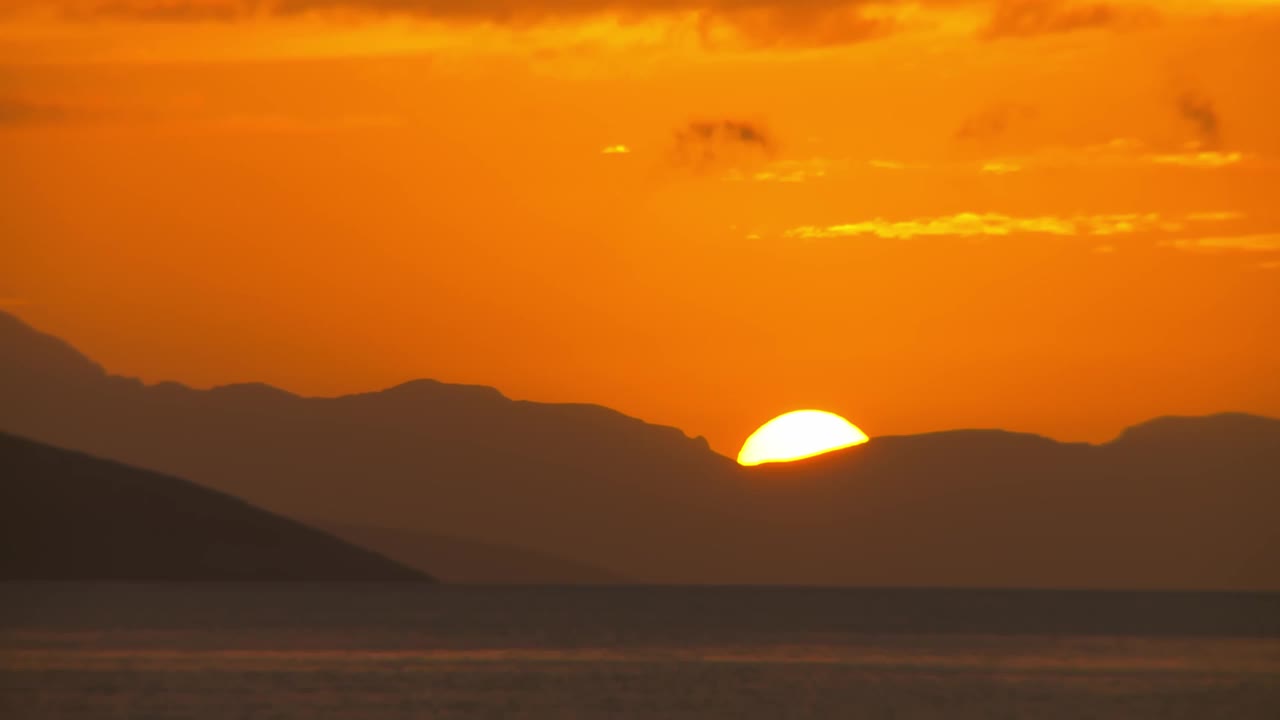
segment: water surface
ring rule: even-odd
[[[1280,718],[1280,595],[1246,595],[768,588],[485,588],[362,585],[142,585],[0,584],[0,718],[451,718],[478,717],[577,718],[1080,718],[1141,720],[1145,718]]]

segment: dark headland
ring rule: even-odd
[[[262,510],[234,498],[179,479],[55,448],[0,432],[0,581],[326,581],[431,582],[430,576],[289,519]]]

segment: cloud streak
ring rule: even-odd
[[[1170,165],[1193,168],[1214,169],[1227,167],[1241,163],[1245,158],[1243,153],[1235,152],[1201,151],[1201,152],[1158,154],[1149,156],[1150,161],[1156,164]]]
[[[1246,235],[1209,237],[1173,240],[1162,244],[1181,250],[1207,252],[1211,253],[1238,252],[1258,253],[1263,252],[1280,252],[1280,233],[1263,233]]]
[[[980,171],[987,173],[1001,173],[1026,169],[1062,168],[1083,169],[1097,168],[1101,169],[1152,166],[1166,166],[1199,170],[1218,170],[1256,161],[1258,156],[1236,151],[1199,149],[1199,143],[1192,143],[1190,149],[1154,148],[1139,140],[1131,138],[1118,138],[1107,142],[1093,145],[1070,147],[1048,147],[1032,153],[991,157],[978,165]]]
[[[730,181],[743,181],[789,183],[798,183],[826,179],[833,174],[847,170],[849,166],[848,161],[818,157],[814,157],[806,160],[782,160],[770,162],[763,167],[749,174],[733,169],[724,178]]]
[[[1237,214],[1224,212],[1196,213],[1177,219],[1166,218],[1157,213],[1138,213],[1020,217],[997,213],[975,213],[967,212],[946,216],[898,221],[889,221],[881,218],[865,221],[825,226],[802,226],[785,231],[782,237],[798,239],[815,239],[873,237],[885,239],[911,239],[919,237],[1002,237],[1015,235],[1088,236],[1100,237],[1145,232],[1174,232],[1184,229],[1187,222],[1220,222],[1239,218]]]

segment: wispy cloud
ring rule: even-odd
[[[1245,155],[1240,152],[1200,151],[1181,153],[1153,154],[1146,157],[1151,162],[1156,164],[1171,165],[1193,168],[1214,169],[1237,165],[1245,159]]]
[[[1146,232],[1174,232],[1183,230],[1188,222],[1217,222],[1238,217],[1235,213],[1198,213],[1177,218],[1166,218],[1158,213],[1138,213],[1020,217],[997,213],[971,213],[967,212],[946,216],[896,221],[879,218],[856,222],[824,226],[806,225],[784,231],[783,237],[800,239],[847,238],[869,236],[887,239],[909,239],[919,237],[960,237],[1034,235],[1099,237]]]
[[[744,172],[738,169],[732,169],[725,175],[725,179],[731,181],[743,181],[789,183],[798,183],[825,179],[849,169],[849,161],[817,157],[801,160],[781,160],[771,161],[751,172]]]
[[[1227,222],[1245,219],[1245,214],[1234,211],[1214,211],[1212,212],[1199,212],[1189,213],[1185,218],[1191,222]]]
[[[994,160],[983,163],[979,170],[983,173],[1001,175],[1015,173],[1020,171],[1024,168],[1020,163],[1009,161]]]
[[[1181,250],[1217,253],[1226,252],[1280,252],[1280,233],[1263,233],[1246,235],[1207,237],[1171,240],[1161,244]]]
[[[912,165],[898,161],[875,159],[867,160],[867,165],[872,168],[881,170],[898,171],[908,169]]]
[[[1078,146],[1047,146],[988,157],[977,166],[981,172],[999,174],[1035,167],[1115,167],[1149,165],[1161,165],[1197,169],[1220,169],[1240,164],[1252,158],[1244,151],[1224,147],[1222,118],[1214,100],[1202,90],[1186,88],[1176,94],[1169,105],[1173,113],[1190,131],[1190,136],[1180,143],[1153,143],[1130,137],[1122,137],[1095,144]],[[1034,107],[1016,103],[1003,102],[992,104],[964,119],[954,134],[956,141],[986,148],[989,152],[1000,146],[1021,145],[1027,148],[1027,132],[1033,128],[1038,112]]]
[[[1198,143],[1193,143],[1192,147],[1179,149],[1156,149],[1139,140],[1131,138],[1118,138],[1104,143],[1075,147],[1047,147],[1034,152],[990,158],[977,166],[982,172],[995,173],[1019,169],[1042,168],[1117,168],[1157,165],[1206,170],[1224,169],[1252,161],[1255,157],[1241,151],[1209,150],[1200,149]]]

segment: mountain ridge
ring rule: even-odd
[[[511,398],[500,389],[489,385],[449,382],[433,378],[413,378],[379,389],[332,395],[305,395],[259,381],[233,382],[201,388],[170,379],[148,384],[135,378],[110,373],[68,342],[58,337],[35,329],[12,313],[0,310],[0,346],[13,342],[17,333],[45,342],[51,351],[56,349],[65,365],[79,365],[104,378],[152,389],[165,389],[230,396],[274,397],[301,400],[345,400],[383,395],[474,397],[545,407],[577,408],[640,423],[650,427],[670,430],[711,449],[703,435],[690,435],[679,427],[652,423],[598,403],[537,401]],[[1115,443],[1132,434],[1143,435],[1153,430],[1190,422],[1280,423],[1280,419],[1248,412],[1227,410],[1201,415],[1168,414],[1153,417],[1122,428],[1112,438],[1098,442],[1062,440],[1035,432],[989,427],[972,427],[925,431],[916,433],[877,435],[871,441],[882,441],[906,438],[936,437],[963,434],[998,434],[1038,438],[1062,445],[1085,445],[1099,447]],[[730,457],[711,448],[716,455]]]
[[[1280,512],[1280,421],[1235,413],[1181,420],[1153,419],[1100,444],[1064,443],[1038,435],[997,430],[960,430],[888,437],[798,462],[744,468],[676,428],[654,425],[601,406],[511,400],[493,388],[414,380],[382,391],[327,398],[307,398],[247,383],[217,392],[108,376],[84,381],[36,374],[6,357],[23,355],[24,334],[0,324],[0,389],[12,402],[0,405],[0,428],[188,478],[290,516],[313,518],[335,526],[386,527],[521,548],[643,582],[1158,588],[1280,589],[1280,533],[1267,516]],[[1206,442],[1187,442],[1198,430]]]

